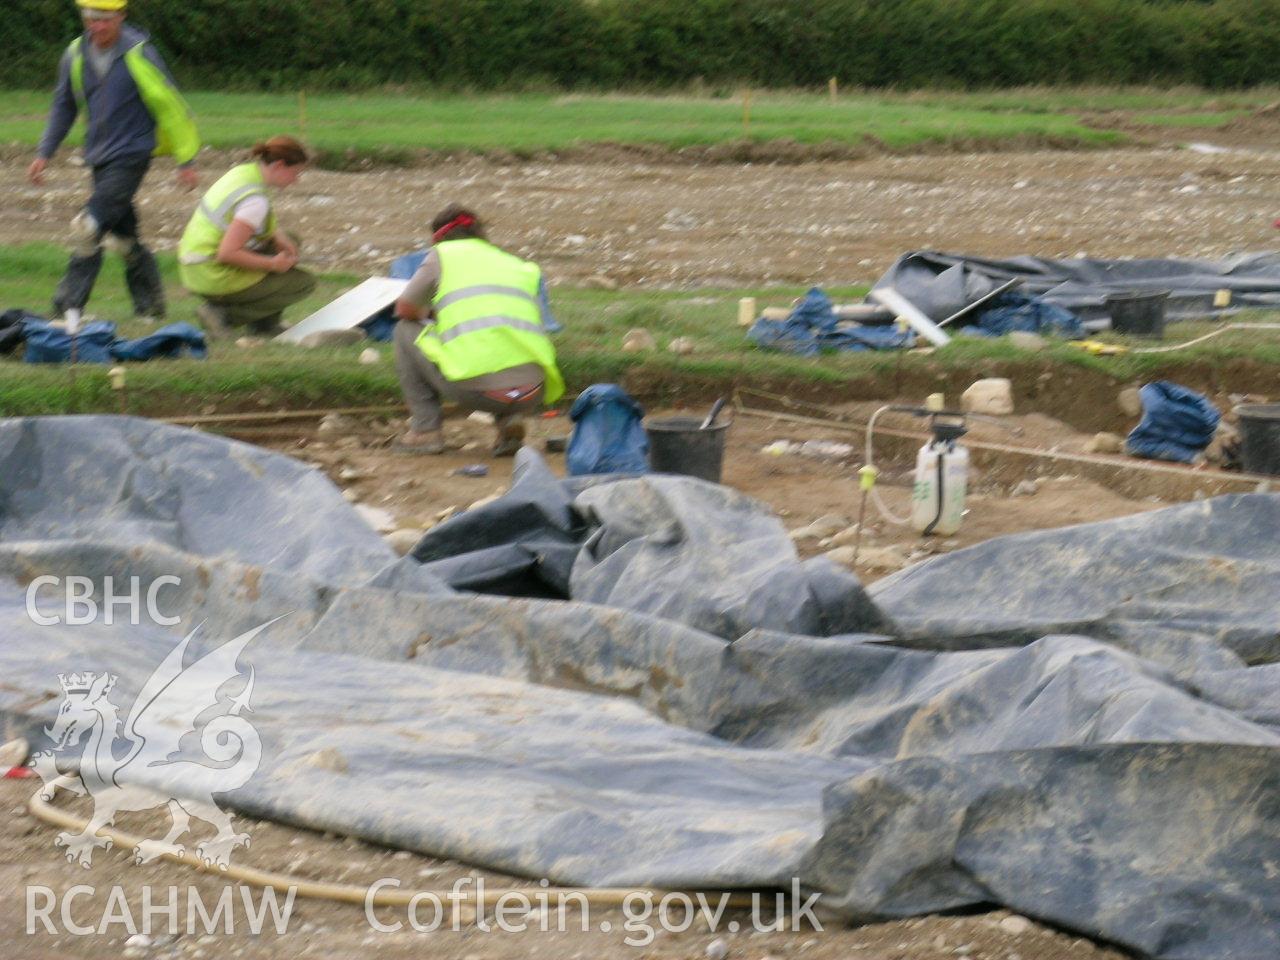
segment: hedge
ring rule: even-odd
[[[1188,84],[1210,88],[1233,88],[1280,82],[1280,0],[606,0],[133,0],[130,18],[150,31],[181,81],[194,87],[226,89],[357,89],[389,83],[472,89],[666,87],[695,83],[746,83],[774,87],[813,87],[836,75],[845,86],[985,88],[1041,84]],[[10,53],[0,64],[0,87],[29,89],[48,86],[58,54],[79,28],[72,0],[9,0]]]

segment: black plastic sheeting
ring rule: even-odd
[[[265,745],[259,774],[225,801],[246,812],[567,884],[788,888],[793,877],[829,911],[856,922],[994,904],[1164,960],[1270,960],[1280,954],[1280,556],[1280,496],[1260,494],[1219,498],[1110,522],[1004,538],[930,560],[864,590],[844,571],[797,559],[779,523],[758,503],[702,481],[662,476],[558,482],[530,450],[521,451],[511,494],[433,530],[411,558],[396,559],[317,471],[246,445],[141,421],[94,417],[0,421],[0,734],[37,733],[59,709],[58,673],[108,669],[121,678],[112,698],[121,705],[194,624],[205,648],[279,617],[244,652],[255,673],[252,719]],[[38,626],[25,612],[25,585],[43,573],[181,578],[161,595],[181,626]],[[461,582],[492,592],[507,584],[543,596],[515,598],[456,589]],[[158,767],[139,775],[182,792]]]
[[[1068,309],[1093,327],[1108,325],[1109,317],[1103,298],[1112,293],[1170,291],[1165,313],[1168,319],[1199,318],[1229,314],[1244,309],[1280,307],[1280,253],[1246,254],[1218,260],[1137,259],[1109,260],[1082,258],[1058,260],[1027,256],[1004,259],[991,259],[931,251],[905,253],[873,286],[891,286],[936,322],[947,318],[1013,278],[1023,280],[1018,292],[1040,295],[1047,302]],[[1215,293],[1223,289],[1232,291],[1230,307],[1214,308]],[[975,322],[976,315],[958,323]]]

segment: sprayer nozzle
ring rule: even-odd
[[[869,464],[861,467],[858,472],[860,488],[864,491],[870,491],[874,486],[879,472],[877,468]]]

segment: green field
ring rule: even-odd
[[[839,95],[833,103],[826,95],[738,92],[729,97],[588,95],[428,96],[381,94],[339,95],[192,93],[188,96],[206,143],[217,148],[238,148],[279,132],[301,133],[311,145],[326,152],[513,151],[564,150],[596,143],[639,144],[675,148],[739,141],[856,145],[874,141],[894,149],[931,144],[1041,140],[1064,144],[1105,145],[1123,139],[1116,132],[1091,129],[1070,113],[1070,98],[1032,91],[1019,104],[1017,94],[1001,100],[990,95],[923,97],[857,94]],[[40,137],[48,93],[0,91],[0,141],[32,147]]]
[[[1272,87],[1219,95],[1192,89],[1030,88],[991,92],[839,93],[834,100],[825,94],[736,90],[724,95],[522,94],[462,95],[454,93],[272,94],[191,92],[188,97],[207,145],[233,150],[282,131],[300,135],[322,153],[322,164],[339,166],[354,159],[406,164],[427,152],[517,153],[563,151],[604,143],[678,149],[726,144],[783,142],[852,149],[871,144],[899,151],[948,145],[1051,143],[1060,146],[1108,146],[1127,141],[1123,131],[1090,127],[1090,118],[1126,119],[1137,125],[1200,128],[1214,128],[1280,98]],[[0,91],[0,142],[29,149],[38,142],[49,100],[48,92]],[[82,133],[78,126],[67,142],[79,144]]]
[[[1213,127],[1280,98],[1273,88],[1219,95],[1189,89],[1032,89],[994,92],[841,93],[833,100],[824,94],[737,91],[722,97],[564,94],[484,95],[385,93],[349,94],[253,94],[192,92],[188,96],[205,142],[216,148],[238,148],[279,132],[301,133],[311,145],[327,153],[403,155],[407,159],[419,151],[517,152],[558,151],[602,142],[678,148],[745,141],[857,146],[871,141],[899,151],[922,145],[1035,140],[1079,146],[1116,144],[1125,140],[1120,132],[1090,128],[1089,114],[1128,113],[1136,123]],[[38,141],[49,99],[48,92],[0,91],[0,141],[29,148]],[[68,142],[79,142],[79,128]]]
[[[1124,381],[1166,377],[1197,384],[1225,364],[1280,366],[1280,336],[1233,333],[1181,352],[1155,356],[1095,357],[1060,342],[1043,353],[1022,352],[1003,339],[964,338],[931,353],[846,353],[807,358],[755,349],[735,322],[737,302],[741,296],[756,296],[759,306],[786,306],[804,290],[772,287],[758,290],[616,291],[553,288],[552,307],[566,328],[555,340],[571,396],[593,382],[622,382],[651,397],[678,393],[704,396],[741,386],[802,395],[849,396],[851,389],[883,397],[900,374],[961,389],[976,375],[1037,375],[1046,368],[1078,369]],[[369,341],[353,347],[306,350],[295,346],[214,344],[209,360],[156,361],[129,366],[128,411],[152,416],[312,407],[362,406],[400,401],[388,344],[377,344],[382,362],[367,367],[357,361]],[[118,410],[120,398],[111,392],[105,367],[79,365],[73,383],[66,366],[24,365],[17,356],[0,360],[0,416]],[[65,254],[49,244],[0,249],[0,303],[42,312],[65,263]],[[123,336],[140,336],[152,330],[131,319],[119,261],[111,258],[104,269],[89,307],[95,316],[116,322]],[[194,322],[195,302],[176,283],[172,255],[159,258],[171,298],[169,320]],[[354,275],[324,275],[314,296],[288,313],[295,321],[359,281]],[[643,326],[655,335],[658,350],[624,354],[620,345],[627,330]],[[692,356],[676,356],[664,348],[676,336],[693,337],[699,348]],[[861,299],[863,288],[828,288],[836,301]],[[1190,338],[1212,328],[1203,324],[1179,324],[1175,336]]]

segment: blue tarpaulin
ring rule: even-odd
[[[1190,462],[1212,442],[1220,419],[1219,412],[1208,399],[1192,390],[1167,381],[1158,381],[1141,387],[1140,396],[1143,407],[1143,419],[1127,438],[1126,449],[1131,455],[1171,461]]]
[[[784,321],[759,318],[748,332],[748,338],[761,348],[813,356],[824,350],[884,350],[909,348],[914,345],[914,334],[891,325],[868,326],[839,321],[829,297],[818,287],[810,290]]]
[[[202,360],[207,354],[204,334],[188,323],[170,324],[144,337],[133,340],[124,340],[118,337],[115,325],[104,320],[85,324],[75,336],[76,361],[84,363],[108,363],[122,361],[143,361],[158,358],[177,358],[186,354]],[[21,322],[26,345],[25,362],[38,364],[69,362],[72,352],[72,339],[65,330],[39,319],[27,318]]]
[[[1079,339],[1085,337],[1085,329],[1080,319],[1071,311],[1047,301],[1041,297],[1013,291],[1007,291],[994,299],[991,306],[981,312],[977,321],[977,329],[983,334],[991,336],[1002,336],[1014,331],[1020,331],[1057,336],[1069,339]]]
[[[568,413],[575,426],[567,451],[566,464],[570,476],[616,473],[644,473],[648,471],[648,439],[642,423],[643,411],[639,404],[616,384],[595,384],[582,391]]]

